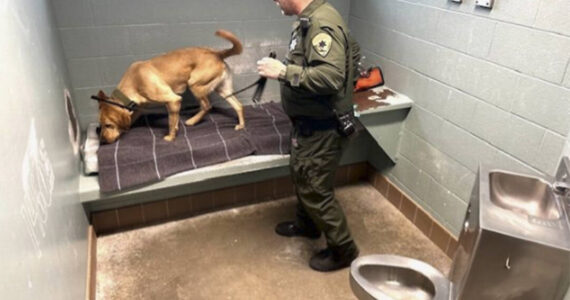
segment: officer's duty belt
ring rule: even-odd
[[[336,118],[322,119],[298,118],[292,118],[292,123],[295,128],[303,135],[307,136],[311,135],[315,131],[320,131],[334,129],[338,128],[338,122]]]

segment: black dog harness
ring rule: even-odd
[[[118,103],[92,95],[91,99],[120,107],[126,109],[130,111],[134,111],[138,108],[138,104],[130,99],[119,90],[115,89],[112,93],[111,96],[116,99],[117,99],[123,103]]]

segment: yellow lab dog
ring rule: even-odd
[[[109,98],[101,90],[97,96],[102,99],[127,106],[142,106],[156,104],[164,104],[168,110],[169,129],[168,133],[164,138],[167,142],[175,139],[178,130],[181,95],[188,87],[200,104],[200,111],[187,120],[184,124],[193,125],[199,122],[211,108],[208,95],[214,91],[227,100],[237,113],[239,123],[235,126],[235,130],[243,129],[245,125],[241,103],[233,95],[232,78],[224,59],[230,56],[240,54],[243,49],[242,44],[232,33],[222,30],[217,30],[216,35],[226,39],[233,44],[232,48],[219,51],[207,48],[195,47],[180,49],[143,61],[134,62],[127,70]],[[99,108],[99,121],[101,125],[101,141],[113,144],[121,134],[129,130],[132,123],[141,113],[137,110],[132,111],[126,108],[100,101]]]

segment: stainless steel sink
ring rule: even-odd
[[[564,201],[554,190],[551,184],[543,178],[480,166],[478,179],[472,193],[463,229],[459,238],[459,246],[456,252],[450,276],[451,286],[451,299],[469,300],[474,299],[562,299],[570,281],[570,233],[567,214],[563,206]]]
[[[495,171],[489,173],[490,187],[490,199],[494,204],[506,209],[522,214],[549,220],[560,219],[561,215],[561,208],[557,202],[555,195],[549,183],[539,178],[531,177],[509,173]]]

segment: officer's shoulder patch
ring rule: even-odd
[[[327,56],[331,48],[332,44],[332,38],[329,34],[322,32],[318,34],[312,39],[312,45],[315,50],[320,56],[325,57]]]

